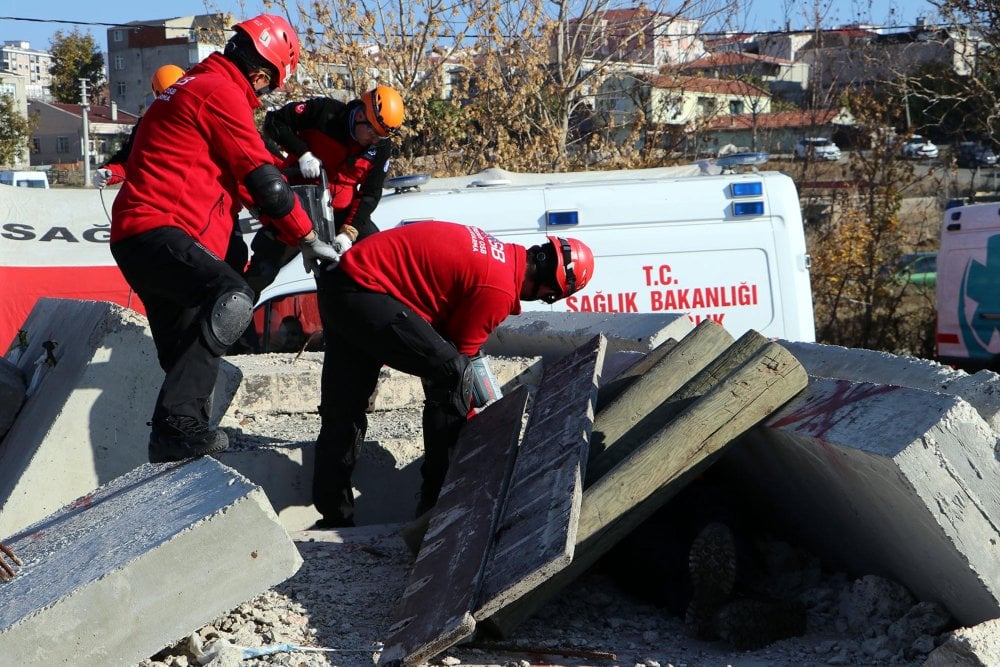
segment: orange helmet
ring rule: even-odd
[[[161,94],[183,76],[184,70],[176,65],[168,64],[160,67],[155,71],[152,77],[151,82],[152,89],[157,96]]]
[[[273,83],[273,88],[281,87],[296,69],[299,58],[300,47],[298,38],[291,26],[283,17],[271,14],[262,14],[232,26],[233,30],[242,32],[250,38],[257,53],[277,70],[277,81]]]
[[[561,292],[561,296],[556,298],[563,298],[585,288],[592,277],[594,270],[594,257],[590,248],[578,239],[547,236],[548,241],[551,242],[556,252],[555,275],[555,281]]]
[[[398,92],[388,86],[377,86],[376,88],[364,94],[363,99],[366,117],[372,128],[379,136],[386,137],[392,134],[397,134],[404,118],[404,103]]]

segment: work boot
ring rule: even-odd
[[[154,463],[171,462],[223,451],[228,447],[228,438],[224,431],[209,429],[208,425],[190,416],[171,415],[161,420],[154,420],[148,448],[149,462]]]
[[[693,628],[695,636],[701,639],[714,639],[717,635],[714,618],[717,611],[730,599],[736,583],[737,567],[736,543],[731,529],[725,523],[713,522],[703,527],[690,546],[688,565],[692,592],[692,598],[685,613],[685,623]]]

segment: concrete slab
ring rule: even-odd
[[[0,358],[0,440],[5,435],[13,424],[18,413],[26,397],[27,383],[23,371],[13,363],[4,358]]]
[[[504,357],[527,357],[540,356],[547,362],[556,360],[572,352],[600,333],[607,338],[607,356],[623,351],[648,352],[669,339],[679,340],[695,327],[685,315],[669,314],[627,314],[553,312],[549,313],[532,311],[509,317],[495,329],[483,348],[485,354]]]
[[[3,586],[4,604],[0,606],[0,651],[4,664],[28,666],[134,664],[293,575],[303,561],[259,488],[208,456],[182,464],[143,465],[27,528],[7,542],[24,562],[15,578]]]
[[[1000,432],[1000,375],[991,371],[981,371],[971,375],[933,361],[875,351],[812,343],[782,341],[782,345],[795,354],[810,375],[854,381],[896,385],[959,396],[975,408],[994,431]]]
[[[11,534],[51,513],[63,505],[147,461],[148,423],[162,377],[146,319],[133,311],[107,302],[54,299],[40,299],[21,328],[26,332],[25,347],[12,346],[7,355],[28,379],[27,399],[0,445],[0,534]],[[234,366],[223,364],[213,404],[215,422],[221,419],[240,379]]]
[[[766,499],[778,516],[814,550],[852,572],[884,575],[906,585],[919,599],[940,602],[963,624],[975,624],[1000,615],[1000,463],[993,451],[995,436],[991,428],[967,402],[951,396],[903,387],[811,377],[807,388],[729,452],[720,465],[747,486],[748,497]]]
[[[305,352],[300,355],[289,353],[229,356],[225,359],[238,368],[242,375],[242,383],[232,400],[229,415],[235,417],[236,410],[243,414],[317,412],[320,401],[320,384],[323,356],[323,352]],[[374,409],[379,411],[420,407],[424,399],[420,378],[389,368],[382,368]],[[536,385],[542,371],[541,360],[537,358],[510,358],[490,357],[489,362],[497,378],[508,391],[521,384]]]

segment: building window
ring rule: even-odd
[[[56,153],[69,153],[69,138],[66,136],[58,136],[56,140]]]
[[[120,71],[125,69],[125,57],[121,55],[116,55],[114,59],[114,65],[116,71]]]
[[[117,82],[117,93],[119,97],[125,97],[127,90],[127,84],[124,82]]]
[[[706,97],[698,97],[696,104],[699,116],[708,117],[714,115],[716,108],[716,101],[714,98]]]
[[[733,115],[738,115],[744,113],[744,105],[742,100],[730,100],[729,105],[729,113]]]
[[[114,42],[120,42],[124,41],[124,30],[120,29],[115,29],[117,30],[112,31],[113,39]]]
[[[32,138],[32,151],[35,155],[41,152],[41,144],[40,139],[36,138]]]

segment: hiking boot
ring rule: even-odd
[[[730,528],[725,523],[713,522],[706,525],[693,540],[689,553],[688,566],[692,590],[692,598],[685,613],[685,622],[693,628],[696,637],[702,639],[712,639],[716,637],[714,616],[723,604],[728,601],[735,587],[737,571],[737,559],[735,538]]]
[[[228,437],[222,430],[210,430],[208,426],[193,417],[172,415],[162,420],[154,421],[148,447],[149,462],[154,463],[171,462],[223,451],[228,447]]]

